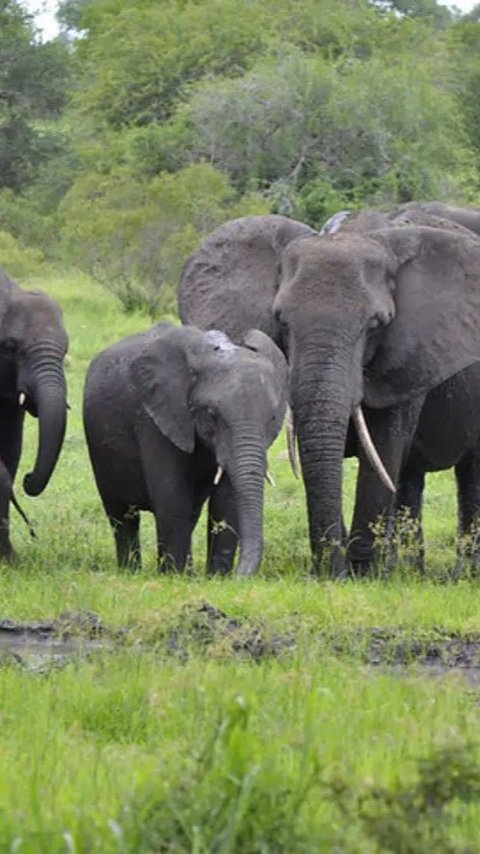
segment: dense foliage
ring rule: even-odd
[[[0,3],[0,228],[22,243],[84,268],[119,294],[127,310],[142,303],[152,315],[169,301],[177,277],[182,262],[204,233],[232,215],[270,211],[292,215],[318,227],[337,208],[438,198],[474,203],[480,201],[480,4],[467,16],[431,0],[244,0],[241,16],[235,0],[63,0],[59,9],[62,37],[43,45],[18,0]]]

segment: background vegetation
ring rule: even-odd
[[[79,267],[117,293],[127,311],[141,305],[152,317],[174,305],[173,291],[184,259],[206,233],[227,218],[243,214],[273,212],[291,215],[318,227],[337,209],[439,198],[474,203],[480,201],[480,6],[463,16],[434,0],[293,0],[244,0],[240,16],[236,0],[62,0],[59,10],[62,34],[55,42],[40,43],[32,21],[17,0],[0,3],[0,230],[50,259]]]

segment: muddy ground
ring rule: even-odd
[[[249,620],[231,617],[207,601],[199,604],[185,606],[174,623],[142,640],[135,626],[113,629],[104,625],[99,615],[88,611],[65,612],[53,621],[24,623],[0,618],[0,666],[16,666],[30,672],[41,672],[100,652],[113,653],[126,645],[134,645],[137,650],[150,649],[162,656],[173,657],[181,662],[200,652],[219,658],[231,656],[257,661],[267,658],[292,654],[301,643],[325,653],[348,659],[355,659],[366,665],[401,675],[416,672],[433,676],[456,672],[472,684],[480,684],[480,636],[462,636],[437,630],[432,636],[417,638],[405,635],[405,630],[377,627],[369,629],[347,629],[336,632],[313,632],[299,640],[301,622],[297,613],[292,619],[292,630],[284,633],[273,632],[268,627]]]

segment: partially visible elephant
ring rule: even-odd
[[[407,212],[414,211],[419,211],[447,220],[457,223],[480,236],[480,208],[459,207],[435,201],[433,202],[419,203],[413,202],[406,205],[398,210]]]
[[[57,461],[62,445],[66,426],[67,396],[64,363],[68,342],[59,305],[45,293],[22,289],[0,269],[0,458],[14,482],[21,454],[24,416],[28,412],[39,420],[39,441],[33,471],[24,477],[24,488],[28,495],[38,496],[47,486]]]
[[[480,209],[455,207],[438,202],[422,203],[412,202],[389,210],[363,209],[356,211],[341,211],[335,214],[324,223],[320,233],[332,235],[340,231],[345,232],[363,233],[396,225],[412,225],[433,227],[459,231],[464,230],[480,235]]]
[[[153,511],[156,522],[159,567],[183,570],[190,554],[192,533],[205,500],[209,499],[209,572],[226,572],[231,569],[239,532],[240,552],[237,575],[252,575],[260,564],[263,548],[263,487],[267,469],[267,450],[280,430],[286,408],[287,366],[283,355],[270,338],[255,329],[244,334],[242,346],[235,345],[222,331],[204,332],[189,326],[179,328],[163,322],[144,333],[126,338],[99,354],[88,368],[84,398],[84,424],[94,474],[104,508],[113,528],[118,564],[140,567],[139,510]]]
[[[218,329],[224,331],[233,341],[240,343],[247,329],[258,328],[275,340],[276,330],[272,310],[272,303],[277,290],[281,256],[285,247],[295,239],[316,234],[310,227],[292,219],[276,215],[267,215],[238,218],[224,223],[207,236],[199,248],[188,258],[181,275],[178,294],[178,303],[180,318],[184,324],[193,324],[202,329]]]
[[[18,502],[14,493],[13,488],[12,479],[6,467],[0,459],[0,559],[3,559],[10,563],[14,561],[15,555],[10,539],[9,530],[9,518],[10,504],[13,505],[27,526],[32,537],[35,537],[35,531],[24,511]]]
[[[421,522],[423,495],[426,473],[454,467],[457,484],[458,510],[458,531],[463,543],[462,550],[477,568],[480,563],[480,543],[478,537],[480,514],[480,365],[476,363],[456,374],[430,392],[426,397],[409,453],[402,466],[398,481],[395,499],[395,517],[400,510],[402,519],[405,510],[417,523],[416,532],[418,543],[417,565],[423,568],[424,554],[423,532]],[[366,233],[374,228],[413,225],[428,226],[471,236],[471,230],[453,219],[449,219],[433,214],[429,209],[440,212],[457,211],[439,203],[428,205],[410,203],[387,213],[366,209],[353,214],[343,211],[332,217],[324,226],[325,233],[347,232]],[[358,451],[357,437],[350,426],[347,444],[347,455],[356,455]],[[370,422],[369,408],[365,407],[366,422]]]

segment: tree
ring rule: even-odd
[[[58,152],[62,138],[51,122],[61,114],[66,102],[66,88],[69,58],[65,47],[60,43],[42,44],[36,41],[31,19],[16,0],[5,0],[0,6],[0,186],[21,189],[35,176],[42,163]]]

